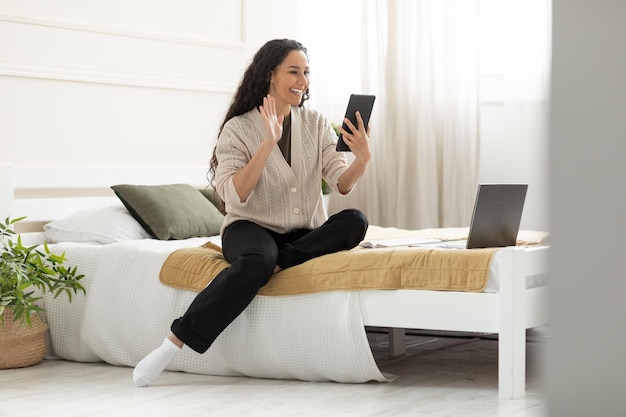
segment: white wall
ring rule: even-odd
[[[58,0],[53,3],[41,1],[0,0],[0,138],[2,145],[0,162],[19,164],[192,164],[206,164],[210,156],[218,125],[251,54],[264,41],[274,36],[291,37],[296,35],[298,8],[287,1],[252,1],[184,0],[173,3],[165,0],[110,0],[106,1]],[[295,19],[285,19],[286,13],[276,10],[290,10]]]
[[[549,230],[548,211],[547,131],[548,105],[547,100],[521,103],[483,102],[480,108],[481,149],[479,183],[493,183],[504,182],[529,184],[521,225],[521,229]],[[518,117],[521,113],[528,119],[525,123]]]

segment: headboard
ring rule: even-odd
[[[43,225],[52,220],[100,203],[117,199],[110,187],[117,184],[130,184],[151,185],[185,183],[201,188],[208,185],[207,173],[209,165],[189,166],[174,165],[170,166],[42,166],[13,165],[0,165],[0,217],[3,222],[9,214],[12,218],[27,216],[25,220],[16,225],[16,231],[20,233],[26,243],[37,243],[43,241]]]

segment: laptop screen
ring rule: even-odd
[[[527,184],[481,184],[478,189],[467,244],[467,249],[476,248],[515,246],[528,186]]]

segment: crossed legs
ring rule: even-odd
[[[250,303],[260,288],[266,284],[274,273],[322,255],[353,248],[362,240],[367,229],[367,220],[359,210],[349,209],[331,216],[320,228],[312,230],[298,230],[285,234],[279,234],[248,221],[237,221],[226,228],[223,235],[223,254],[231,266],[222,271],[193,301],[184,315],[172,323],[171,333],[158,348],[153,351],[137,364],[133,373],[133,378],[136,385],[142,387],[152,384],[185,344],[198,353],[204,353],[219,335]]]

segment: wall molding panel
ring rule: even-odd
[[[244,13],[242,13],[240,24],[240,36],[238,40],[212,39],[198,37],[132,30],[119,27],[98,25],[37,18],[5,14],[0,14],[0,21],[61,29],[116,36],[162,42],[175,43],[186,45],[222,49],[231,49],[237,51],[245,51],[244,30]]]
[[[77,18],[50,16],[28,10],[0,10],[0,36],[6,36],[4,43],[0,40],[0,76],[59,81],[75,82],[219,94],[232,94],[235,87],[235,72],[246,53],[245,32],[245,0],[227,6],[229,10],[238,8],[240,13],[230,14],[232,32],[217,35],[196,33],[179,33],[185,29],[180,27],[160,30],[154,27],[132,27],[123,22],[90,22],[89,17]],[[214,66],[213,60],[228,63],[223,66]],[[98,49],[90,49],[90,43],[96,45]]]
[[[84,68],[75,68],[34,64],[4,62],[0,61],[0,76],[4,76],[50,80],[79,82],[125,86],[188,91],[205,93],[232,94],[234,86],[225,81],[211,81],[204,79],[195,79],[187,77],[176,77],[170,76],[123,72]]]
[[[262,40],[280,37],[299,37],[299,2],[275,0],[269,8],[266,3],[243,0],[183,0],[174,3],[168,0],[118,0],[96,1],[64,0],[0,0],[0,140],[10,140],[11,145],[3,148],[0,160],[17,165],[53,163],[57,165],[71,165],[78,161],[86,165],[150,164],[206,165],[233,94],[252,55]],[[275,10],[292,10],[291,20]]]

